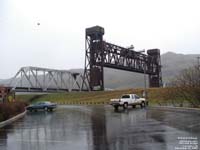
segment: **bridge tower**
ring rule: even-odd
[[[95,27],[88,28],[86,29],[85,44],[85,63],[84,78],[84,82],[86,82],[86,79],[89,85],[89,89],[92,90],[104,90],[104,78],[103,63],[104,65],[103,55],[104,41],[103,43],[104,28],[103,28],[99,26],[93,26]]]
[[[149,64],[147,64],[149,69],[153,69],[153,72],[156,72],[153,74],[149,74],[149,86],[152,87],[161,87],[162,85],[162,81],[161,66],[160,51],[159,49],[149,49],[147,52],[148,55],[151,60],[147,63]],[[154,65],[149,65],[152,64]]]
[[[148,74],[149,76],[149,87],[158,87],[162,86],[161,64],[160,55],[160,49],[150,49],[147,51],[147,55],[140,52],[136,51],[103,41],[104,27],[96,26],[86,29],[85,38],[85,67],[83,79],[82,88],[83,90],[83,85],[86,85],[88,90],[104,90],[104,72],[103,68],[105,67],[110,68],[122,70],[134,72]]]

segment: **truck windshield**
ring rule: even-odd
[[[123,95],[122,98],[130,98],[130,96],[128,95]]]

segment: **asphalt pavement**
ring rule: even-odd
[[[55,112],[46,112],[42,111],[34,112],[28,112],[26,116],[23,118],[10,125],[0,129],[0,150],[171,150],[184,149],[191,150],[193,149],[198,150],[200,142],[200,113],[194,112],[181,112],[152,109],[130,108],[127,110],[119,109],[119,111],[115,111],[111,106],[60,106]]]

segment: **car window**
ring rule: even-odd
[[[128,95],[123,95],[122,98],[130,98],[130,96]]]
[[[40,103],[36,103],[39,105],[43,105],[43,102],[38,102]]]
[[[137,99],[141,98],[139,96],[135,95],[135,98]]]

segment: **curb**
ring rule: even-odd
[[[185,112],[192,113],[190,112],[200,113],[200,108],[194,108],[180,107],[165,106],[149,106],[149,109],[156,109],[170,111],[181,112]]]
[[[69,102],[65,101],[67,102],[57,102],[58,105],[107,105],[111,103],[107,102]]]
[[[25,110],[24,112],[17,115],[7,120],[0,122],[0,128],[1,128],[12,123],[17,120],[25,116],[25,115],[27,111]]]

